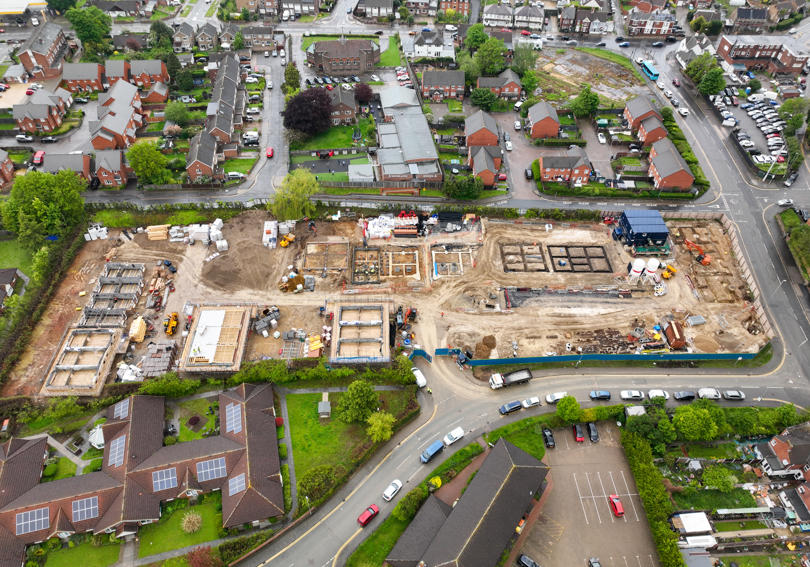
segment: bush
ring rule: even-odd
[[[329,465],[321,465],[306,472],[298,481],[298,491],[300,496],[307,496],[313,503],[328,493],[334,485],[335,481],[335,475],[334,468]]]
[[[56,474],[57,470],[57,464],[55,463],[50,463],[45,466],[45,467],[42,474],[43,477],[52,477]]]
[[[551,146],[556,147],[573,145],[584,146],[588,143],[584,139],[578,138],[540,138],[533,140],[533,145]]]
[[[200,382],[193,379],[180,379],[176,372],[168,372],[160,377],[150,380],[145,381],[139,388],[138,393],[146,395],[164,396],[170,398],[177,398],[186,396],[195,392],[200,387]]]
[[[396,505],[391,514],[399,520],[407,522],[411,521],[418,511],[421,506],[428,497],[429,493],[427,486],[423,483],[421,483],[405,495]]]
[[[216,548],[223,562],[230,563],[234,561],[249,551],[255,548],[273,535],[272,529],[260,532],[223,543]]]
[[[176,437],[172,435],[168,435],[164,437],[163,441],[163,445],[166,446],[174,445],[178,441],[177,437]]]
[[[278,444],[278,449],[279,457],[282,461],[283,460],[287,458],[287,448],[286,444]]]
[[[188,534],[195,533],[202,527],[202,516],[196,512],[190,511],[185,513],[181,521],[181,527],[182,531]]]

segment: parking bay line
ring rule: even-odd
[[[601,472],[598,471],[597,474],[602,490],[603,496],[607,502],[608,497],[604,487],[604,485],[601,478]],[[610,516],[611,522],[612,524],[615,520],[613,515],[612,514]],[[595,501],[594,504],[596,505]]]
[[[610,477],[611,484],[613,485],[614,490],[614,494],[619,494],[619,492],[616,486],[615,481],[612,474],[612,471],[608,471],[608,473]],[[627,521],[626,514],[622,516],[622,518],[625,522]],[[630,496],[630,500],[632,501],[632,499]]]
[[[636,517],[636,522],[640,521],[638,514],[633,501],[632,497],[629,498],[629,499],[634,512],[634,514]],[[630,494],[629,487],[629,486],[625,477],[622,470],[620,473],[625,484],[627,493]]]
[[[578,483],[576,477],[576,473],[573,473],[573,477],[578,495],[579,496],[579,500],[581,505],[584,517],[585,517],[586,525],[589,525],[589,521],[587,515],[584,505],[583,498],[580,490],[578,486]]]
[[[589,490],[592,496],[594,495],[590,481],[589,476],[589,475],[586,471],[585,475],[589,486]],[[598,507],[594,501],[594,508],[599,522],[601,525],[601,516],[599,512]]]

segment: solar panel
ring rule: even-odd
[[[217,458],[206,461],[198,462],[196,466],[197,468],[197,476],[199,481],[202,482],[223,477],[226,476],[225,459],[223,458]]]
[[[72,502],[72,513],[73,523],[98,517],[99,512],[98,507],[98,496],[93,496],[85,499],[77,500]]]
[[[153,491],[157,492],[168,489],[177,487],[176,467],[152,472],[153,484]]]
[[[49,509],[46,507],[16,514],[16,535],[21,535],[49,528]]]
[[[231,403],[226,406],[226,432],[238,433],[242,431],[241,412],[241,404]]]
[[[128,415],[129,408],[130,398],[128,398],[116,404],[114,408],[114,419],[125,419]]]
[[[114,439],[110,445],[108,462],[108,466],[118,467],[123,464],[126,438],[126,434]]]
[[[229,480],[229,495],[232,496],[236,494],[245,490],[245,474],[243,473],[234,477]]]

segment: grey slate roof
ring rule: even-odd
[[[127,62],[124,60],[106,60],[105,63],[105,75],[108,79],[117,77],[126,79],[126,66]]]
[[[661,177],[666,177],[672,174],[683,170],[691,175],[691,171],[688,165],[681,156],[677,149],[669,138],[663,138],[652,144],[652,147],[658,155],[652,158],[652,162],[655,166],[656,170]]]
[[[46,153],[42,164],[39,168],[41,172],[56,173],[63,170],[69,170],[80,174],[84,169],[84,154],[58,154]]]
[[[529,108],[528,115],[529,120],[533,124],[537,123],[548,117],[552,118],[557,123],[559,123],[559,119],[556,110],[548,103],[544,101],[541,101]]]
[[[47,440],[44,436],[37,439],[30,440],[13,438],[0,446],[0,485],[3,489],[0,493],[0,506],[4,507],[10,502],[16,499],[39,483],[39,475],[34,476],[30,474],[31,470],[39,471],[43,465],[47,448]]]
[[[0,149],[0,165],[2,165],[4,161],[5,162],[8,157],[8,155],[7,151],[6,151],[1,148]]]
[[[791,503],[797,515],[802,522],[806,522],[810,521],[810,513],[801,497],[798,493],[796,487],[792,488],[785,489],[785,495],[790,503]]]
[[[333,108],[335,108],[342,104],[354,109],[356,107],[354,93],[353,91],[347,91],[341,88],[338,88],[328,91],[332,104]]]
[[[650,111],[658,112],[653,106],[649,97],[643,96],[638,96],[626,102],[626,108],[630,113],[631,117],[634,119]]]
[[[372,7],[387,8],[390,10],[393,10],[393,0],[361,0],[361,5],[368,8]]]
[[[465,119],[465,135],[469,135],[484,128],[498,136],[498,129],[496,120],[489,114],[481,110],[479,110]]]
[[[494,4],[490,4],[483,7],[485,8],[483,10],[485,16],[490,15],[495,15],[510,16],[514,13],[511,8],[505,5]]]
[[[386,558],[386,562],[393,567],[415,567],[437,533],[446,520],[452,509],[449,505],[438,499],[435,494],[431,494],[419,510],[409,526],[402,534],[393,548]]]
[[[432,30],[430,31],[420,31],[414,40],[414,45],[426,45],[443,46],[443,34],[437,30]]]
[[[661,120],[657,116],[653,115],[649,116],[640,122],[640,125],[643,126],[646,131],[649,132],[656,128],[660,127],[663,128],[664,126]]]
[[[123,161],[123,150],[100,150],[95,152],[95,163],[96,171],[102,168],[111,171],[119,171],[122,169]]]
[[[413,106],[419,106],[417,96],[414,90],[403,87],[391,86],[382,89],[379,94],[382,107],[387,109],[398,108]]]
[[[192,138],[186,160],[187,168],[196,161],[200,162],[211,167],[215,166],[216,140],[212,135],[207,132],[200,132]]]
[[[528,18],[543,18],[545,12],[540,8],[535,7],[530,5],[523,5],[525,6],[518,7],[515,12],[515,16],[518,17],[518,16]]]
[[[64,63],[62,77],[63,80],[91,80],[98,79],[100,74],[100,65],[96,63]]]
[[[95,136],[102,128],[121,135],[127,133],[128,125],[135,112],[131,102],[138,91],[137,87],[125,81],[119,80],[110,88],[108,92],[99,94],[98,101],[98,120],[89,123],[90,136]],[[108,105],[103,104],[112,99],[112,103]]]
[[[130,64],[131,74],[136,75],[144,73],[151,75],[158,75],[162,73],[163,62],[157,58],[152,60],[133,60]]]
[[[475,146],[470,149],[475,173],[486,171],[497,172],[491,153],[487,151],[488,146]],[[498,148],[495,146],[490,146],[493,148]]]
[[[184,20],[178,28],[174,35],[183,35],[192,38],[195,36],[195,31],[194,27],[190,24]]]
[[[573,169],[582,165],[586,165],[590,168],[591,165],[583,148],[578,146],[568,150],[565,156],[546,156],[542,157],[541,168],[563,169]]]
[[[46,54],[53,43],[63,30],[60,26],[51,22],[46,22],[33,31],[27,40],[23,44],[17,52],[20,53],[29,50],[35,53]]]
[[[331,40],[314,42],[309,49],[315,53],[319,53],[331,58],[350,57],[355,57],[362,51],[379,52],[379,46],[370,39],[340,39],[338,40]]]
[[[738,7],[735,12],[734,20],[767,20],[767,8],[742,7]]]
[[[211,38],[217,39],[218,35],[218,31],[216,27],[212,24],[210,22],[206,22],[205,24],[198,28],[196,36],[205,35]]]
[[[435,70],[428,70],[423,72],[422,81],[423,86],[429,87],[434,86],[457,86],[459,85],[463,87],[465,83],[465,79],[464,72],[460,70],[451,71]]]
[[[36,91],[25,99],[23,103],[13,105],[13,119],[20,120],[29,117],[33,119],[42,119],[47,118],[49,112],[49,108],[57,105],[60,99],[67,105],[70,96],[69,92],[60,87],[54,93],[44,88]]]
[[[478,83],[483,88],[493,88],[491,87],[499,88],[511,82],[513,82],[520,86],[520,78],[512,69],[508,68],[494,77],[480,77]]]

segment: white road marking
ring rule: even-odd
[[[462,417],[454,421],[449,424],[448,423],[448,427],[452,426],[461,421],[465,419],[465,417]]]
[[[594,507],[597,517],[598,520],[600,524],[602,523],[598,505],[594,501]],[[594,493],[590,482],[589,475],[587,472],[585,474],[587,482],[588,482],[589,490],[592,496]]]
[[[407,480],[408,482],[415,476],[420,473],[420,469],[416,469],[413,474],[408,477]]]
[[[585,517],[586,525],[589,525],[589,521],[587,515],[584,505],[583,498],[580,490],[578,486],[578,483],[576,477],[576,473],[573,473],[573,477],[575,484],[576,489],[579,496],[579,500],[581,505],[584,517]]]
[[[638,513],[633,500],[631,496],[630,498],[631,506],[632,506],[634,513],[637,522],[640,521]],[[624,484],[625,484],[627,493],[629,494],[629,486],[625,477],[623,473],[623,471],[620,471]]]
[[[603,496],[605,499],[606,505],[607,503],[609,507],[607,492],[605,490],[604,485],[601,478],[601,473],[597,471],[597,476],[599,480],[600,484],[602,488]],[[611,514],[609,516],[612,524],[615,521],[614,516],[615,515]]]
[[[622,556],[623,559],[626,567],[629,567],[629,565],[627,561],[627,558],[624,556]]]

